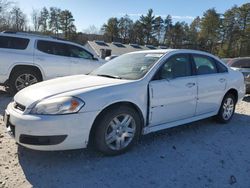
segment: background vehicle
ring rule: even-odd
[[[204,52],[182,49],[184,50],[156,50],[135,52],[122,55],[108,62],[88,75],[78,75],[54,79],[33,85],[22,90],[15,95],[13,102],[8,105],[4,119],[9,131],[13,132],[16,142],[29,148],[41,150],[60,150],[82,148],[86,147],[89,143],[94,143],[100,152],[110,155],[114,155],[124,152],[132,146],[141,135],[213,116],[217,117],[220,122],[227,123],[233,116],[236,103],[245,96],[245,88],[243,75],[238,71],[234,71],[228,67],[216,57]]]
[[[10,87],[12,92],[14,93],[28,86],[41,81],[57,77],[78,74],[86,74],[90,72],[101,65],[102,63],[84,48],[80,45],[64,40],[46,36],[15,32],[4,32],[0,34],[0,82],[2,85],[6,85]]]
[[[228,64],[229,61],[233,59],[234,58],[222,58],[221,60],[226,64]]]
[[[230,60],[228,63],[229,66],[236,70],[238,70],[243,73],[245,79],[246,89],[246,93],[249,94],[250,94],[250,57],[241,57],[239,58],[235,58]]]

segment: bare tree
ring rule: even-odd
[[[5,12],[10,6],[11,4],[12,3],[6,0],[0,0],[0,14],[1,16],[3,12]]]
[[[21,31],[25,30],[26,26],[26,16],[21,10],[19,7],[13,7],[10,13],[11,14],[12,28],[17,31]]]
[[[90,25],[88,28],[83,30],[83,33],[90,34],[100,34],[100,29],[99,29],[94,25]]]
[[[133,22],[129,17],[130,16],[126,15],[122,17],[118,20],[119,24],[118,22],[119,35],[124,43],[127,41],[129,41],[131,32],[132,32]]]
[[[39,20],[39,26],[41,26],[41,31],[45,33],[46,32],[48,31],[48,26],[49,16],[49,12],[47,8],[45,7],[40,11]]]
[[[50,7],[49,20],[49,27],[52,32],[56,35],[58,35],[60,28],[60,19],[61,9],[54,7]]]
[[[6,0],[0,0],[0,30],[10,29],[9,28],[9,24],[8,24],[10,21],[10,16],[8,10],[10,8],[11,4],[11,2],[9,2]]]
[[[39,31],[40,24],[39,23],[39,10],[35,9],[33,9],[31,15],[33,26],[34,31],[37,32]]]

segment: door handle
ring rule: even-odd
[[[196,83],[188,83],[187,82],[186,87],[190,88],[196,85],[194,84]]]
[[[219,81],[220,82],[222,83],[225,82],[225,78],[220,78]]]

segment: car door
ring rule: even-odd
[[[216,61],[212,58],[208,56],[205,55],[193,54],[193,58],[195,65],[197,77],[198,87],[198,98],[197,102],[196,115],[200,115],[202,114],[214,112],[218,110],[221,104],[220,104],[225,92],[227,81],[227,71],[221,72],[219,70],[219,66],[216,65]]]
[[[50,78],[65,76],[70,75],[70,72],[69,72],[71,60],[65,43],[51,41],[45,40],[38,40],[36,43],[36,48],[34,51],[34,63],[40,67],[41,67],[43,71],[46,78],[47,79],[52,79]]]
[[[156,125],[175,121],[183,119],[189,118],[195,115],[197,91],[196,77],[192,75],[192,64],[190,59],[190,55],[186,54],[179,54],[169,57],[163,65],[158,71],[155,78],[149,83],[150,104],[149,109],[149,125],[152,126]]]
[[[71,63],[70,68],[71,74],[85,74],[89,73],[101,65],[97,58],[96,60],[94,57],[91,53],[87,51],[83,48],[73,45],[68,45],[70,55],[71,59]]]

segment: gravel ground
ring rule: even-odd
[[[226,187],[250,187],[250,111],[250,95],[237,105],[236,113],[230,124],[218,124],[212,118],[185,125],[144,136],[138,145],[128,152],[122,155],[113,157],[106,157],[89,149],[68,151],[50,152],[33,151],[22,147],[15,144],[14,140],[7,134],[2,122],[2,120],[0,120],[0,187],[6,187],[10,188],[15,187],[36,187],[40,188],[47,187],[133,187],[200,187],[216,187],[221,188]],[[5,108],[11,99],[4,91],[0,91],[0,119]]]

